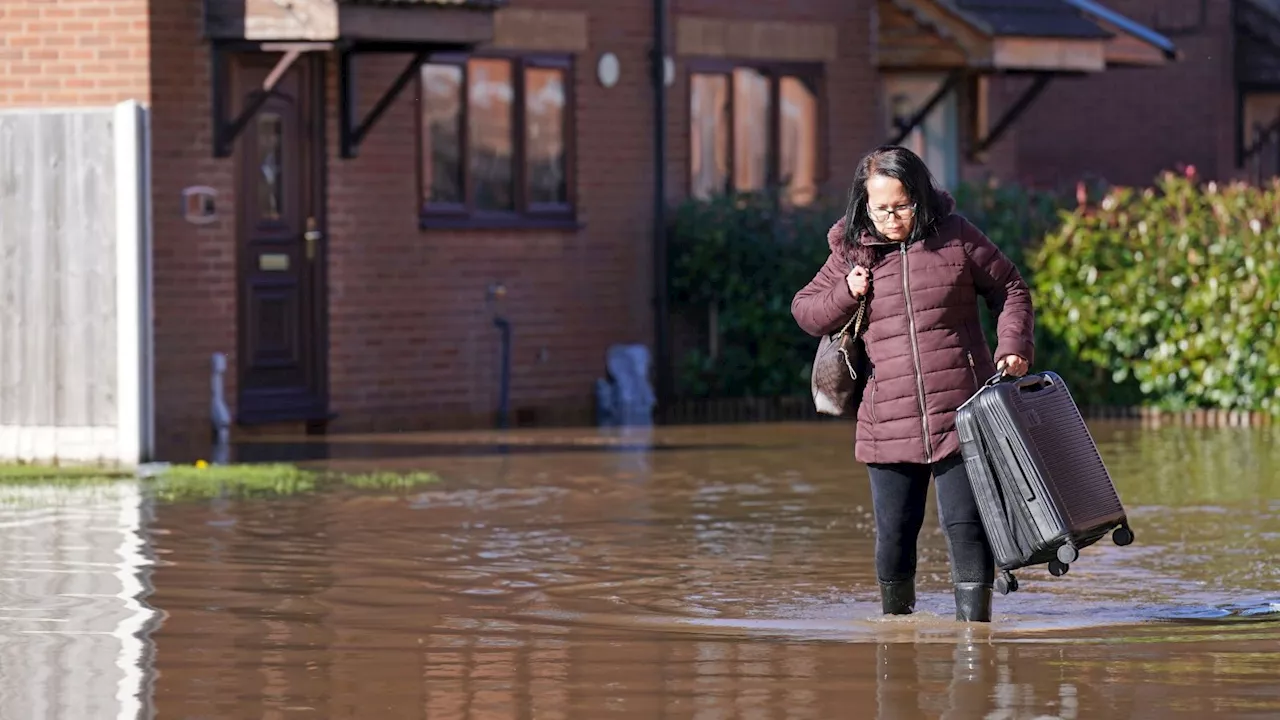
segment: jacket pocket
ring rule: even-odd
[[[869,378],[870,386],[870,396],[869,400],[870,406],[870,416],[872,423],[877,422],[876,400],[877,378],[873,369]]]
[[[972,351],[966,349],[966,353],[974,391],[976,393],[980,386],[978,379],[974,357]]]

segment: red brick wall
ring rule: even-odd
[[[97,0],[1,0],[0,5],[0,107],[103,106],[130,99],[146,102],[149,96],[148,73],[148,0],[119,0],[112,2]]]
[[[522,0],[522,7],[589,12],[589,50],[576,58],[575,99],[577,192],[581,231],[426,231],[418,229],[414,89],[411,85],[366,139],[356,160],[338,157],[336,61],[328,61],[330,312],[330,386],[337,429],[392,429],[489,424],[497,405],[499,337],[491,316],[500,311],[513,322],[512,409],[543,421],[588,421],[605,349],[614,342],[652,343],[652,95],[647,70],[652,10],[650,0],[613,0],[605,13],[592,0]],[[236,367],[235,205],[232,162],[211,157],[208,46],[201,40],[199,2],[4,0],[0,7],[0,106],[106,104],[130,97],[150,102],[153,112],[156,394],[161,453],[207,432],[209,355],[221,350]],[[1143,182],[1175,162],[1194,162],[1206,173],[1222,173],[1231,160],[1230,49],[1223,3],[1209,3],[1215,10],[1209,34],[1177,39],[1187,58],[1169,69],[1119,71],[1079,81],[1057,80],[991,155],[988,169],[1052,183],[1097,171],[1118,182]],[[873,36],[874,2],[830,0],[743,4],[725,0],[672,0],[671,23],[680,15],[834,23],[839,31],[838,58],[826,66],[826,166],[829,189],[841,196],[861,153],[882,141]],[[677,76],[668,96],[670,200],[687,192],[687,58],[677,57]],[[178,214],[179,191],[192,183],[217,187],[221,221],[204,227],[189,225]],[[360,59],[360,98],[368,108],[406,59]],[[604,90],[595,79],[595,60],[605,50],[617,54],[623,71],[618,86]],[[1144,21],[1143,0],[1113,0],[1114,6]],[[489,283],[504,283],[508,296],[494,306],[485,300]],[[234,372],[228,378],[228,398],[235,400]],[[1135,130],[1133,117],[1149,118]]]
[[[590,422],[594,379],[604,373],[604,351],[615,342],[652,344],[652,93],[647,76],[653,6],[649,0],[615,0],[604,13],[590,0],[525,0],[524,8],[589,12],[589,49],[575,58],[576,172],[580,230],[443,231],[418,229],[415,137],[416,89],[411,85],[366,138],[355,160],[338,156],[337,59],[328,58],[330,385],[336,429],[399,429],[490,424],[498,403],[499,335],[491,320],[499,311],[513,323],[511,409],[535,421]],[[230,368],[237,367],[234,160],[212,157],[208,45],[201,39],[201,4],[194,2],[7,1],[0,8],[0,101],[4,104],[104,104],[131,97],[150,103],[152,113],[157,426],[161,456],[203,447],[208,433],[209,359],[213,352],[227,352]],[[677,0],[671,9],[672,28],[681,12],[713,17],[835,23],[839,33],[839,58],[826,67],[827,181],[840,196],[859,156],[880,140],[872,36],[874,3],[815,0],[782,5],[744,7],[728,0]],[[686,59],[677,57],[677,78],[668,95],[670,200],[688,191]],[[188,224],[179,216],[179,191],[197,183],[218,189],[219,221],[202,227]],[[360,98],[367,110],[407,58],[360,58]],[[606,50],[619,56],[623,73],[617,86],[605,90],[595,79],[595,61]],[[490,304],[485,292],[492,282],[506,285],[506,298]],[[235,372],[227,376],[227,399],[236,399]]]
[[[334,427],[391,429],[492,424],[498,403],[500,343],[492,317],[499,311],[513,323],[511,408],[542,421],[591,421],[594,379],[604,373],[604,352],[612,342],[649,343],[652,335],[650,303],[651,91],[642,70],[649,41],[649,3],[644,0],[611,3],[607,15],[596,14],[590,23],[592,51],[576,58],[577,194],[581,231],[509,230],[422,230],[418,229],[415,136],[416,89],[411,85],[363,143],[357,160],[338,159],[336,111],[330,119],[330,322],[332,404],[339,417]],[[368,106],[408,58],[392,57],[364,62],[362,99]],[[606,49],[618,55],[623,71],[618,85],[606,91],[595,80],[595,56]],[[538,9],[588,10],[598,6],[587,2],[541,2]],[[485,294],[491,282],[506,286],[506,298],[491,304]],[[336,106],[336,75],[331,73],[330,111]]]
[[[163,458],[193,443],[204,452],[209,439],[210,357],[215,351],[228,354],[227,398],[234,403],[236,388],[236,208],[233,181],[234,160],[213,158],[212,144],[209,46],[201,38],[201,3],[167,1],[153,3],[152,36],[165,41],[152,44],[150,60],[152,85],[152,161],[155,393],[158,452]],[[217,190],[218,221],[210,225],[196,226],[185,221],[181,215],[180,190],[191,185],[210,185]]]
[[[582,231],[422,231],[417,227],[414,92],[406,91],[363,144],[358,160],[337,159],[335,113],[330,121],[331,379],[335,427],[392,429],[491,422],[498,402],[499,338],[485,294],[489,283],[503,283],[509,292],[500,307],[514,325],[511,401],[513,412],[528,408],[539,421],[590,422],[594,379],[604,373],[604,354],[610,343],[652,343],[651,279],[652,95],[647,71],[652,7],[648,0],[617,0],[605,15],[586,0],[526,1],[524,8],[591,11],[589,51],[576,57],[577,189]],[[840,194],[859,156],[875,142],[875,74],[871,63],[871,3],[812,0],[786,10],[756,8],[752,17],[840,23],[841,57],[826,68],[831,181]],[[669,173],[672,200],[687,190],[687,88],[683,62],[677,62],[677,80],[668,93]],[[401,67],[404,58],[367,62],[361,77],[366,105]],[[616,53],[622,68],[620,82],[609,90],[595,79],[595,59],[605,51]],[[731,3],[682,1],[671,14],[690,10],[738,18],[742,7]],[[336,102],[336,85],[331,84],[331,113]]]
[[[647,69],[652,10],[650,0],[616,0],[604,14],[589,0],[527,0],[525,7],[590,12],[589,49],[576,57],[575,98],[577,196],[582,229],[575,231],[426,231],[418,229],[415,136],[416,89],[411,85],[366,138],[355,160],[338,157],[337,60],[328,58],[330,384],[336,429],[399,429],[490,424],[498,402],[499,336],[491,317],[499,311],[513,322],[512,410],[535,421],[590,422],[594,379],[603,374],[604,351],[614,342],[652,343],[652,96]],[[73,0],[16,3],[10,0],[0,7],[0,102],[6,105],[104,104],[132,97],[150,103],[152,115],[157,426],[160,455],[174,457],[204,449],[208,430],[209,356],[223,351],[236,368],[236,247],[233,160],[212,157],[208,45],[200,39],[200,3],[160,2],[108,3]],[[873,3],[813,0],[786,9],[753,7],[752,18],[837,22],[841,55],[826,70],[828,179],[840,195],[858,157],[879,140],[871,36]],[[672,200],[681,197],[687,185],[687,84],[680,58],[676,82],[669,91],[669,174]],[[179,216],[180,189],[197,183],[218,189],[219,221],[207,226],[191,226]],[[360,58],[360,97],[366,109],[402,66],[404,57]],[[672,24],[680,11],[734,19],[742,7],[727,0],[685,0],[671,9]],[[606,90],[595,79],[595,60],[605,50],[617,54],[623,67],[619,84]],[[489,283],[503,283],[509,292],[495,305],[485,299]],[[228,400],[236,397],[234,371],[226,378]]]
[[[838,57],[824,66],[825,98],[825,166],[828,192],[839,198],[846,194],[858,161],[863,155],[887,139],[880,120],[880,81],[875,65],[875,3],[870,0],[795,0],[785,3],[737,3],[730,0],[672,0],[672,24],[677,12],[694,16],[755,20],[774,20],[810,23],[829,23],[836,26],[838,35]],[[683,197],[688,192],[689,176],[688,158],[689,146],[687,58],[676,57],[677,75],[669,97],[669,170],[673,200]]]
[[[1163,68],[1117,69],[1080,79],[1056,78],[1017,125],[1017,159],[1019,174],[1042,184],[1069,184],[1082,177],[1098,177],[1121,184],[1149,184],[1159,172],[1182,163],[1193,164],[1208,178],[1223,178],[1233,173],[1233,132],[1235,113],[1229,3],[1211,1],[1209,23],[1202,33],[1172,38],[1185,57]],[[1164,0],[1109,0],[1108,6],[1141,22],[1153,22],[1157,10],[1167,20],[1175,10],[1179,23],[1198,8],[1199,2]]]

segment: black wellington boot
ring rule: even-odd
[[[955,583],[954,592],[956,611],[956,620],[963,622],[990,622],[992,613],[992,585],[978,583]]]
[[[913,612],[916,599],[914,577],[906,580],[890,582],[880,582],[883,615],[905,615]]]

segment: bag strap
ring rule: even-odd
[[[861,328],[865,307],[865,297],[859,300],[859,306],[856,312],[844,326],[838,334],[837,338],[843,337],[849,329],[851,325],[855,327],[853,334],[856,338]]]
[[[842,338],[847,332],[852,324],[854,328],[854,337],[857,337],[861,329],[866,303],[865,294],[859,301],[858,309],[837,335],[837,339]],[[854,268],[852,261],[845,257],[851,272]]]

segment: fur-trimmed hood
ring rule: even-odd
[[[870,268],[877,256],[876,248],[891,244],[897,244],[879,240],[869,233],[864,231],[857,240],[856,244],[848,241],[845,230],[846,220],[843,215],[829,230],[827,238],[830,250],[838,256],[847,258],[851,264]],[[937,220],[939,227],[955,213],[956,201],[950,193],[941,190],[937,192],[941,213]]]

